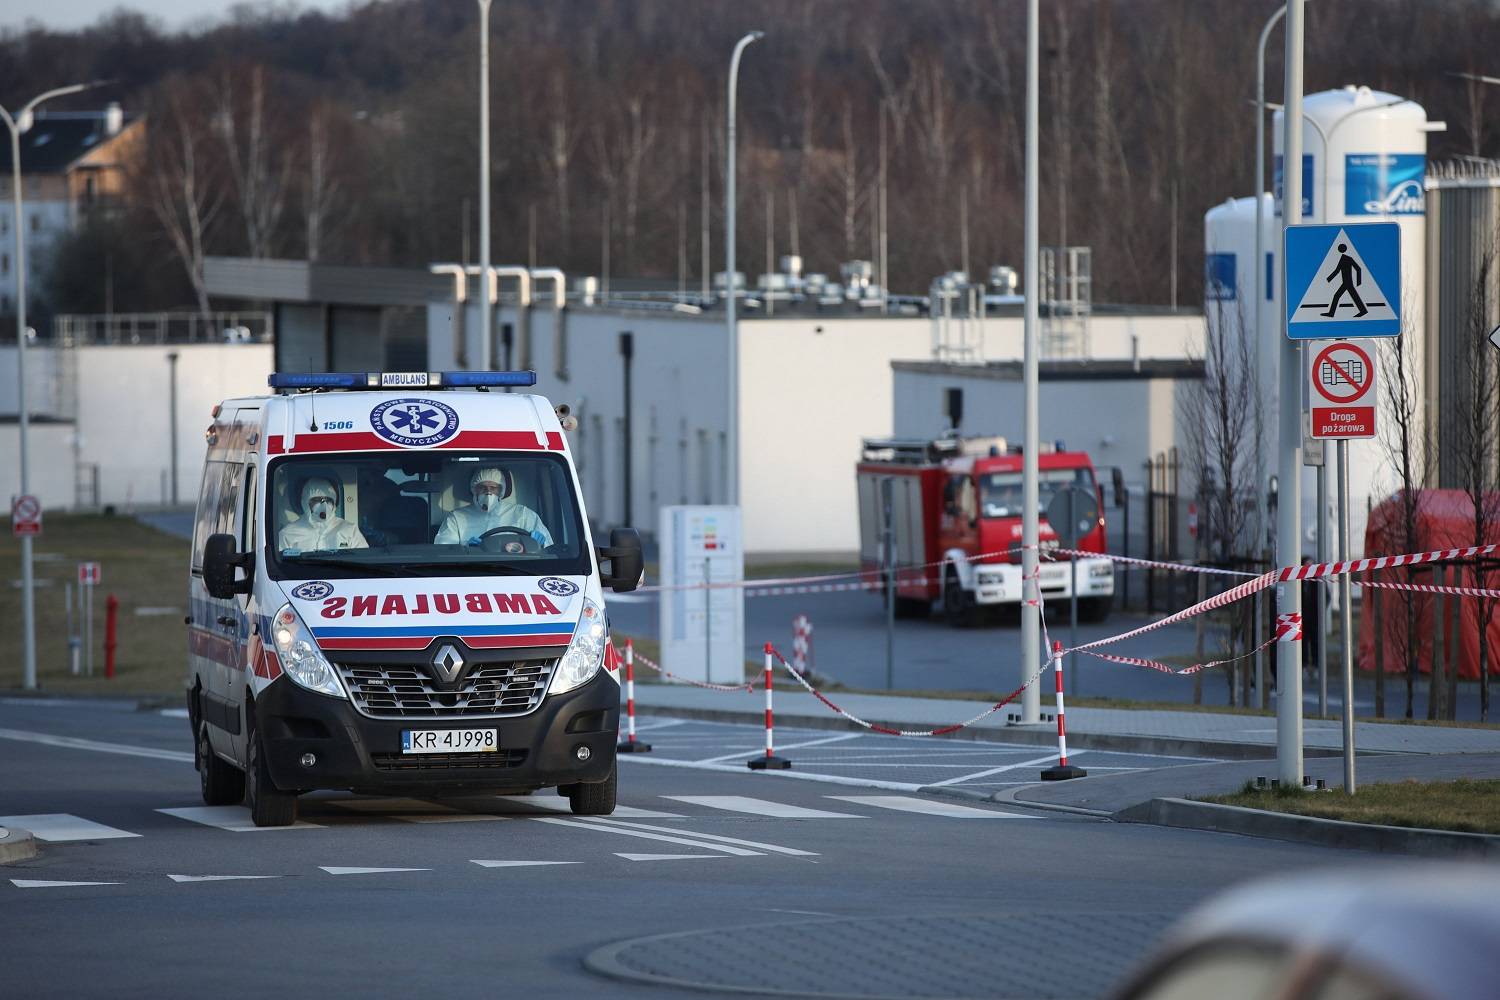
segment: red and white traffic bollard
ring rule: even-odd
[[[1054,642],[1052,650],[1055,681],[1055,698],[1058,732],[1059,761],[1057,766],[1045,769],[1041,773],[1041,779],[1045,781],[1064,780],[1087,776],[1086,770],[1069,764],[1066,743],[1062,643]]]
[[[771,642],[766,642],[764,649],[765,725],[766,731],[765,757],[757,757],[747,762],[747,766],[753,770],[782,770],[791,768],[790,761],[775,755],[773,737],[773,648]]]
[[[652,748],[650,744],[637,741],[635,715],[635,696],[633,666],[633,640],[627,638],[625,645],[625,677],[627,720],[627,738],[618,744],[617,753],[642,753],[651,752]]]

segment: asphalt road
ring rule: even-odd
[[[0,824],[31,825],[52,837],[38,859],[0,867],[0,980],[15,997],[348,995],[392,997],[480,995],[654,997],[664,983],[800,990],[804,995],[1097,996],[1143,954],[1165,926],[1216,890],[1261,873],[1355,861],[1379,866],[1380,858],[1230,836],[1161,829],[947,799],[861,783],[857,767],[830,781],[698,766],[693,762],[744,749],[747,732],[688,723],[655,730],[663,760],[621,759],[621,810],[609,819],[573,820],[555,795],[434,801],[361,799],[336,793],[309,796],[299,829],[236,832],[243,809],[201,810],[185,719],[120,703],[0,699]],[[795,751],[808,763],[837,743]],[[920,744],[908,753],[943,753],[956,747]]]

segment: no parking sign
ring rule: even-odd
[[[1351,340],[1325,345],[1315,356],[1309,371],[1310,384],[1311,436],[1316,439],[1352,439],[1373,438],[1376,433],[1376,372],[1373,357],[1366,345]]]

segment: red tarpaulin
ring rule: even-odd
[[[1366,525],[1365,556],[1394,555],[1474,545],[1474,521],[1472,499],[1462,490],[1419,490],[1413,538],[1405,537],[1401,496],[1394,496],[1373,509]],[[1363,589],[1358,652],[1360,670],[1375,671],[1374,638],[1374,603],[1379,601],[1384,637],[1383,666],[1386,673],[1404,673],[1407,659],[1407,600],[1411,597],[1415,615],[1416,658],[1421,673],[1430,673],[1435,636],[1435,616],[1439,595],[1367,587]],[[1457,663],[1460,678],[1479,678],[1479,628],[1484,604],[1496,606],[1489,623],[1487,661],[1491,676],[1500,672],[1500,600],[1442,594],[1444,664]],[[1478,581],[1475,567],[1443,562],[1355,575],[1356,582],[1436,584],[1435,568],[1443,568],[1445,585],[1500,589],[1500,561],[1487,571],[1484,582]],[[1488,524],[1486,543],[1500,542],[1500,522]]]

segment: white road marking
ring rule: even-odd
[[[936,816],[967,819],[1033,819],[1037,817],[1031,815],[976,808],[932,799],[901,796],[857,796],[835,795],[826,797],[856,804]]]
[[[1031,767],[1055,761],[1057,757],[1056,752],[1047,755],[1024,761],[1018,762],[955,777],[932,783],[932,787],[950,785],[981,778],[996,774],[1027,767]],[[1075,750],[1071,756],[1076,756],[1088,752],[1085,750]]]
[[[535,861],[513,860],[470,860],[473,864],[487,868],[501,868],[522,867],[568,865],[582,863],[575,861]]]
[[[508,817],[484,813],[468,813],[456,812],[449,814],[426,813],[422,814],[392,814],[388,818],[415,824],[439,824],[489,821],[494,822],[503,821]]]
[[[255,832],[323,828],[320,824],[299,820],[293,825],[277,827],[257,827],[251,818],[250,810],[242,806],[205,806],[203,807],[159,808],[154,811],[184,820],[233,832]]]
[[[0,739],[8,739],[64,748],[164,760],[182,763],[193,763],[193,754],[188,752],[105,742],[4,728],[0,728]]]
[[[115,882],[89,881],[64,881],[42,880],[10,879],[11,883],[18,888],[38,888],[118,885],[123,883]]]
[[[745,796],[725,795],[721,796],[661,796],[668,799],[711,808],[777,818],[802,819],[832,819],[865,818],[852,814],[834,812],[798,806]]]
[[[879,788],[900,791],[916,791],[926,786],[922,783],[893,781],[787,770],[774,772],[762,772],[768,780],[803,780],[870,788]],[[648,765],[674,767],[745,775],[747,771],[744,765],[708,764],[644,755],[625,755],[618,759]]]
[[[139,834],[118,829],[68,814],[37,814],[31,815],[0,816],[0,826],[18,827],[29,831],[39,840],[53,842],[83,841],[140,837]]]
[[[776,748],[779,751],[789,750],[851,740],[862,737],[864,733],[853,733],[782,745]],[[743,758],[756,752],[757,747],[749,750],[741,750],[715,757],[697,761],[697,763],[716,763],[726,760],[737,758]]]
[[[524,806],[552,812],[571,813],[571,807],[567,800],[559,797],[532,797],[513,800],[517,806]],[[622,805],[617,805],[613,815],[635,818],[685,818],[682,814],[658,811]]]
[[[352,867],[330,866],[318,866],[326,873],[337,876],[346,875],[392,873],[431,871],[431,868],[375,867]]]
[[[607,825],[553,817],[531,817],[534,821],[651,840],[671,843],[740,856],[764,856],[762,852],[726,845],[722,846],[683,836],[672,836],[628,829],[612,825]]]
[[[284,877],[279,875],[202,875],[198,876],[169,874],[168,878],[174,882],[181,883],[215,882],[220,881],[245,880],[255,880],[274,879]]]
[[[690,835],[699,840],[712,841],[717,843],[732,844],[792,856],[817,857],[817,853],[748,840],[692,831]],[[643,830],[671,833],[679,832],[676,828],[654,826],[649,824],[629,823],[606,817],[585,817],[586,821]]]
[[[616,852],[615,856],[634,862],[649,861],[684,860],[721,859],[726,855],[651,854],[627,853]]]
[[[185,708],[170,708],[160,710],[158,714],[163,717],[184,719],[189,718],[189,711]]]

